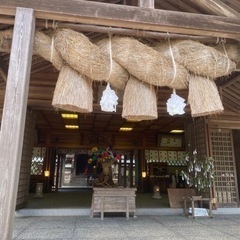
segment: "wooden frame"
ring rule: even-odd
[[[71,5],[64,0],[50,0],[34,1],[26,0],[21,2],[17,0],[1,0],[0,9],[0,14],[15,15],[16,6],[35,9],[36,18],[43,19],[51,19],[57,21],[92,24],[106,26],[147,30],[174,33],[214,37],[239,39],[240,26],[238,18],[217,16],[192,13],[191,14],[180,12],[155,9],[142,7],[124,6],[113,4],[106,5],[98,2],[80,1],[71,1]]]
[[[0,159],[1,164],[0,171],[1,178],[0,183],[1,192],[0,199],[0,209],[1,215],[0,219],[1,239],[3,240],[12,239],[12,233],[14,218],[16,203],[18,185],[21,161],[20,159],[22,152],[26,115],[28,94],[33,45],[35,25],[35,20],[34,11],[31,9],[17,8],[16,13],[12,46],[9,64],[9,67],[2,119],[0,137],[1,154]]]
[[[182,135],[166,134],[159,134],[158,137],[157,142],[157,146],[160,147],[165,147],[178,148],[182,148],[183,146],[183,137]]]

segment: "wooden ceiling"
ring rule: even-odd
[[[1,0],[0,7],[0,30],[4,31],[13,27],[15,10],[15,6],[32,8],[36,10],[36,27],[42,29],[60,27],[67,27],[83,33],[93,41],[99,40],[107,35],[110,25],[112,32],[136,37],[145,43],[153,43],[166,37],[168,31],[174,39],[194,39],[209,44],[215,43],[222,38],[231,43],[239,44],[240,34],[240,26],[239,22],[240,12],[240,0],[155,0],[154,8],[162,11],[155,14],[150,14],[153,10],[141,8],[141,17],[137,11],[139,3],[144,5],[144,0],[117,0],[79,1],[51,0],[38,1],[27,0],[23,1],[17,0]],[[158,88],[158,119],[152,121],[128,122],[121,117],[122,107],[122,91],[117,92],[120,98],[116,113],[110,113],[102,112],[99,105],[99,98],[104,84],[93,83],[94,95],[93,112],[88,114],[79,114],[79,120],[63,120],[60,115],[61,111],[53,108],[51,104],[55,86],[59,72],[50,63],[39,56],[33,55],[28,104],[29,109],[36,114],[37,129],[56,133],[65,131],[64,125],[75,121],[80,127],[79,132],[117,132],[121,126],[134,126],[134,133],[145,133],[168,132],[173,129],[182,129],[186,120],[191,120],[190,106],[186,106],[186,114],[172,117],[166,112],[166,102],[173,90],[165,88]],[[236,71],[229,76],[216,80],[222,98],[225,111],[240,114],[240,73]],[[4,46],[0,44],[0,107],[2,113],[7,76],[9,57],[9,46]],[[187,100],[188,93],[186,89],[176,92]],[[146,0],[148,7],[152,1]],[[153,20],[152,16],[156,16],[155,23]],[[127,9],[126,15],[121,14]]]

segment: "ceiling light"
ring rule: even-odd
[[[134,129],[131,127],[122,127],[118,130],[121,131],[132,131]]]
[[[78,114],[74,114],[62,113],[61,116],[62,118],[67,119],[78,119]]]
[[[141,120],[139,119],[126,119],[127,122],[141,122]]]
[[[180,130],[174,129],[176,130],[171,130],[170,133],[183,133],[184,131],[185,130]]]
[[[79,126],[77,125],[65,125],[65,128],[70,129],[79,129]]]

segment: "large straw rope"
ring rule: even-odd
[[[64,60],[74,69],[83,75],[87,76],[93,80],[97,80],[100,81],[105,80],[108,76],[110,67],[108,57],[102,51],[99,47],[91,43],[91,42],[84,34],[68,29],[58,29],[55,34],[54,41],[54,45],[61,55]]]
[[[216,114],[220,113],[224,110],[220,96],[216,85],[214,81],[210,79],[203,77],[195,75],[192,75],[189,82],[189,92],[188,101],[190,105],[191,110],[191,114],[193,117],[206,116],[204,115]]]
[[[58,108],[69,111],[84,113],[92,112],[93,97],[92,86],[92,81],[86,77],[82,76],[76,71],[71,68],[71,67],[64,65],[60,71],[58,80],[55,88],[53,97],[52,104],[55,108]]]
[[[187,70],[178,64],[174,70],[174,68],[172,60],[160,55],[157,51],[133,38],[127,37],[123,37],[115,36],[112,40],[113,58],[122,66],[128,70],[128,72],[140,80],[155,86],[168,86],[172,88],[178,89],[182,89],[186,88],[188,80],[189,75]]]
[[[157,106],[157,100],[156,93],[154,87],[146,83],[142,82],[138,80],[133,76],[130,76],[130,78],[127,83],[124,93],[123,100],[123,106],[122,117],[128,120],[135,121],[150,120],[157,119],[158,115]]]

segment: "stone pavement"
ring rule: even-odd
[[[100,220],[98,216],[91,218],[85,215],[79,216],[16,216],[14,226],[13,239],[20,240],[38,240],[43,239],[48,240],[52,239],[57,240],[68,240],[73,239],[86,240],[90,239],[93,240],[97,239],[112,240],[166,240],[170,239],[185,240],[227,240],[240,239],[240,214],[217,214],[212,218],[206,217],[188,218],[180,214],[172,215],[155,215],[140,215],[134,218],[132,217],[128,220],[122,215],[114,216],[110,215],[105,216],[104,220]]]

